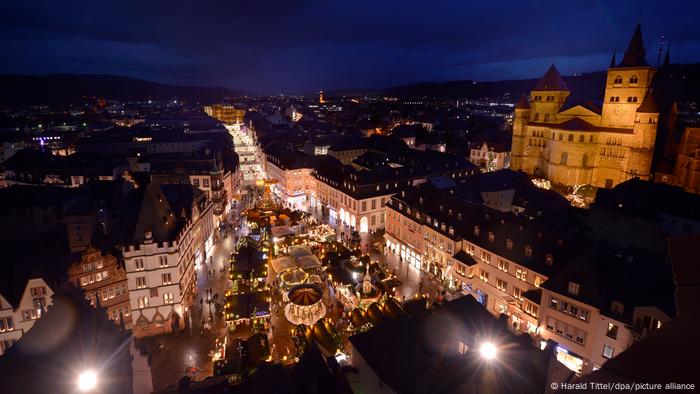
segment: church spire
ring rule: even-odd
[[[670,65],[670,44],[666,52],[663,63],[663,67],[666,67]]]
[[[647,67],[649,66],[646,60],[646,55],[641,30],[641,25],[637,24],[635,31],[629,44],[624,54],[623,59],[617,67]]]
[[[612,68],[616,67],[616,47],[613,52],[609,68]]]

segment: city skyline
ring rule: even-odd
[[[7,55],[0,64],[0,74],[47,74],[64,73],[115,74],[180,85],[216,85],[257,93],[306,92],[323,89],[382,88],[423,81],[474,80],[480,81],[537,78],[553,62],[564,75],[605,70],[614,50],[621,55],[636,24],[643,24],[648,63],[656,65],[661,35],[665,37],[665,50],[671,47],[673,63],[698,62],[698,30],[690,16],[697,5],[691,3],[661,4],[655,2],[593,3],[583,6],[573,4],[505,2],[497,6],[448,3],[433,5],[384,3],[380,6],[354,3],[304,1],[291,7],[283,3],[234,5],[226,3],[201,5],[151,3],[137,6],[128,2],[111,5],[78,3],[60,7],[32,1],[2,6],[7,17],[0,25],[4,32],[0,47]],[[682,4],[689,10],[680,16],[673,13]]]

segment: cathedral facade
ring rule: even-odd
[[[603,106],[590,102],[575,102],[567,100],[571,92],[553,64],[532,90],[529,99],[522,97],[515,108],[513,130],[511,167],[515,170],[522,170],[534,177],[546,178],[553,183],[570,186],[588,184],[598,187],[610,188],[626,180],[636,177],[650,179],[652,159],[658,127],[659,112],[651,87],[656,68],[650,66],[646,61],[640,26],[637,27],[621,62],[617,63],[614,57],[608,70]]]

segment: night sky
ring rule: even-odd
[[[511,1],[423,0],[272,1],[90,0],[0,0],[0,73],[90,73],[127,75],[161,82],[189,85],[221,85],[256,92],[294,92],[341,88],[377,88],[427,80],[440,81],[465,79],[486,80],[512,79],[541,76],[553,61],[564,74],[605,69],[616,46],[619,61],[637,22],[641,20],[649,63],[655,64],[661,33],[671,45],[672,62],[700,62],[700,1]]]

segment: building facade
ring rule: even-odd
[[[82,253],[80,260],[72,264],[68,270],[69,281],[84,290],[86,298],[92,306],[105,308],[108,318],[119,324],[123,323],[125,328],[131,329],[132,325],[127,277],[126,271],[112,254],[104,254],[98,249],[90,247]]]
[[[530,93],[529,101],[523,97],[515,107],[512,147],[512,169],[522,170],[533,176],[546,178],[553,183],[567,186],[589,184],[598,187],[610,188],[630,178],[637,177],[649,179],[658,126],[659,112],[651,87],[656,70],[646,62],[641,30],[638,25],[621,63],[615,64],[614,58],[608,71],[602,108],[592,103],[578,103],[568,100],[570,90],[553,65]]]
[[[196,278],[195,267],[205,261],[213,244],[212,238],[214,227],[213,205],[204,193],[190,185],[160,185],[152,183],[146,188],[131,243],[123,248],[123,254],[126,267],[134,335],[138,337],[155,335],[172,331],[178,327],[183,327],[190,305],[196,294]]]
[[[24,334],[31,329],[37,319],[41,317],[52,303],[53,291],[43,279],[39,277],[29,278],[26,284],[18,299],[13,299],[10,294],[0,294],[0,356],[14,344]]]

